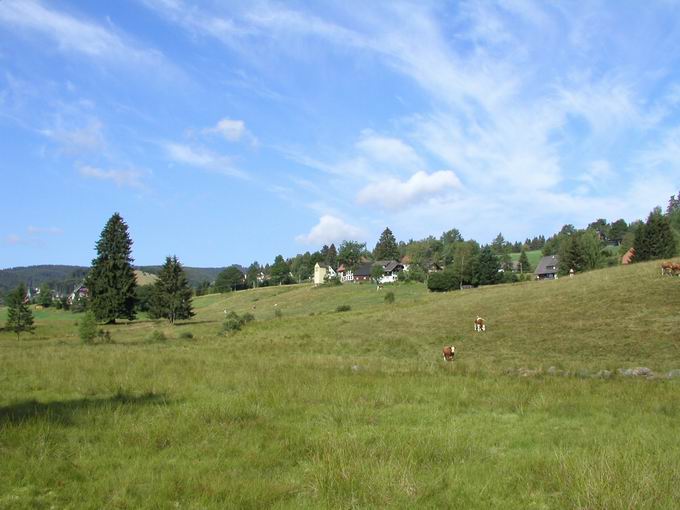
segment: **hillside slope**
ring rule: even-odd
[[[358,284],[332,288],[316,288],[306,285],[260,289],[199,298],[194,302],[201,319],[221,320],[225,309],[253,313],[261,322],[253,327],[248,341],[253,342],[253,334],[262,342],[281,341],[286,349],[348,356],[358,354],[400,359],[431,359],[445,343],[454,343],[460,350],[460,359],[490,369],[530,366],[566,366],[574,368],[617,368],[623,364],[654,365],[655,369],[680,368],[680,278],[661,277],[656,262],[603,269],[553,281],[535,281],[440,294],[430,293],[420,284],[405,284],[392,287],[397,301],[392,305],[383,304],[384,295],[390,288],[377,292],[375,286]],[[282,336],[271,322],[276,308],[283,312],[283,321],[290,323]],[[474,333],[472,321],[478,314],[488,321],[486,333]],[[336,314],[335,307],[343,304],[351,305],[352,311]],[[311,340],[295,343],[296,331]]]
[[[85,344],[78,337],[80,315],[52,309],[34,310],[38,330],[32,336],[0,331],[0,452],[0,508],[100,508],[102,500],[120,508],[379,508],[676,509],[680,496],[680,446],[677,440],[680,378],[598,377],[599,370],[647,366],[661,376],[680,367],[680,278],[660,277],[657,262],[609,269],[562,279],[435,294],[419,284],[398,285],[379,291],[370,284],[317,289],[304,285],[258,289],[195,299],[196,318],[176,325],[145,319],[104,326],[113,342]],[[253,313],[258,319],[232,335],[220,334],[225,309]],[[455,363],[442,361],[441,347],[452,342],[459,348]],[[471,321],[478,313],[488,320],[488,331],[474,334]],[[395,304],[384,303],[387,291],[395,292]],[[551,376],[557,369],[569,370],[569,376]],[[4,324],[7,310],[0,308],[0,326]],[[351,311],[336,312],[338,305],[350,305]]]

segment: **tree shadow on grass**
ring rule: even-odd
[[[168,405],[169,401],[164,393],[147,392],[140,395],[120,391],[114,395],[106,398],[86,398],[43,403],[35,400],[28,400],[0,407],[0,426],[7,424],[19,424],[33,420],[43,420],[62,425],[73,425],[75,416],[83,411],[94,410],[112,410],[122,408],[130,409],[138,406],[155,405]]]

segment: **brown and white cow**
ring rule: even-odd
[[[455,347],[453,346],[445,346],[442,351],[443,356],[446,361],[452,361],[454,360],[455,352]]]
[[[484,319],[478,316],[475,320],[474,323],[474,329],[476,332],[479,331],[485,331],[486,327]]]
[[[661,275],[670,275],[672,276],[674,272],[674,268],[675,264],[669,261],[665,261],[661,263]]]

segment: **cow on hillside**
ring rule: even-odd
[[[475,319],[474,324],[474,329],[476,332],[481,331],[485,331],[486,329],[485,320],[479,316]]]
[[[661,275],[670,275],[672,276],[674,272],[674,268],[675,264],[669,261],[665,261],[661,263]]]
[[[455,352],[455,347],[453,346],[445,346],[442,351],[443,356],[446,361],[452,361],[454,360]]]

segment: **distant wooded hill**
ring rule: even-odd
[[[23,283],[33,288],[39,287],[46,283],[54,290],[61,294],[70,293],[76,285],[80,284],[87,274],[89,267],[64,265],[36,265],[38,266],[17,267],[0,270],[0,294],[6,293]],[[213,282],[217,276],[224,268],[200,268],[184,267],[190,284],[196,288],[203,281]],[[136,268],[146,273],[156,274],[162,266],[136,266]]]

